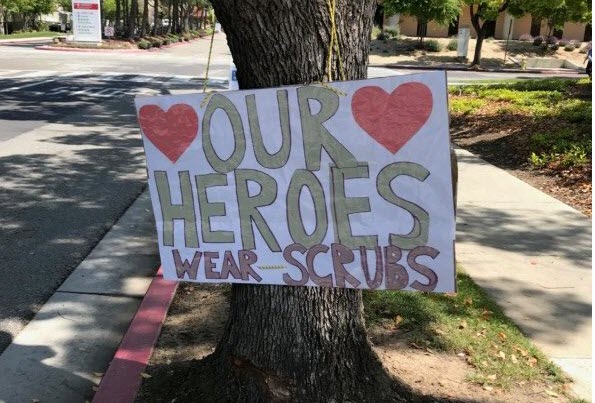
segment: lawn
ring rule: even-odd
[[[499,167],[515,172],[524,171],[522,179],[583,212],[587,215],[591,214],[592,133],[592,86],[588,78],[580,79],[556,79],[522,80],[505,83],[483,83],[479,85],[456,86],[449,88],[449,104],[452,121],[451,128],[453,143],[467,149]]]
[[[15,33],[8,35],[4,35],[0,34],[0,39],[12,39],[31,38],[48,37],[52,37],[62,35],[62,34],[58,32],[46,31],[39,31],[37,32],[25,32]]]
[[[456,354],[464,354],[468,362],[474,369],[467,380],[486,386],[494,386],[506,388],[533,381],[556,384],[560,386],[568,381],[562,372],[524,337],[518,327],[504,315],[501,309],[464,273],[459,270],[457,281],[458,292],[454,294],[434,294],[415,292],[377,291],[364,293],[364,302],[367,326],[381,326],[395,331],[409,340],[409,345],[415,348],[424,348]]]

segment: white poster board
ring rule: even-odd
[[[460,27],[458,31],[457,52],[457,57],[467,58],[469,40],[470,38],[470,28],[466,27]]]
[[[101,42],[102,36],[101,25],[100,4],[100,0],[73,0],[72,5],[72,27],[75,42]]]
[[[308,86],[135,98],[147,158],[148,180],[156,221],[161,261],[165,279],[215,283],[222,282],[450,292],[455,291],[454,244],[455,225],[453,205],[445,73],[436,72],[347,82],[334,82],[328,86]]]

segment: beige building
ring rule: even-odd
[[[432,21],[424,25],[418,23],[415,17],[404,14],[397,16],[385,17],[385,22],[392,26],[398,20],[399,31],[401,35],[410,36],[419,36],[425,29],[425,36],[430,37],[448,37],[456,35],[459,27],[472,27],[469,9],[468,7],[464,7],[458,21],[448,26],[440,25],[436,22]],[[497,20],[488,27],[488,37],[493,37],[497,39],[506,39],[509,34],[510,29],[510,39],[516,39],[525,34],[530,34],[533,36],[541,35],[546,36],[548,33],[548,28],[545,21],[536,21],[529,15],[525,15],[520,18],[515,18],[506,12],[500,14]],[[553,34],[561,39],[584,41],[591,41],[591,24],[582,23],[566,22],[562,30],[556,30]],[[475,38],[475,31],[471,28],[471,35]]]

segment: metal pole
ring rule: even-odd
[[[507,40],[506,42],[504,60],[504,64],[506,64],[506,60],[507,56],[508,47],[512,29],[513,19],[510,19],[509,28],[507,36]]]

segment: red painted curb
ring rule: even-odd
[[[145,369],[161,330],[162,325],[178,285],[177,281],[168,281],[163,279],[161,266],[152,281],[111,363],[103,378],[93,399],[93,403],[130,403],[134,401],[142,380],[141,374]]]
[[[159,51],[165,49],[172,47],[176,47],[188,44],[195,41],[206,38],[207,37],[198,37],[200,38],[195,38],[188,41],[170,43],[169,45],[163,45],[158,48],[152,48],[145,50],[135,48],[119,49],[86,48],[64,47],[43,45],[37,46],[36,45],[35,49],[40,50],[55,51],[76,52],[103,52],[107,53],[111,52],[116,53],[142,53]]]

